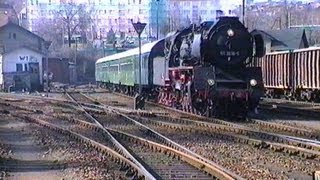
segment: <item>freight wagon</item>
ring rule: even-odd
[[[261,67],[262,69],[263,80],[265,89],[265,93],[267,97],[276,98],[282,98],[299,100],[310,101],[320,101],[320,47],[314,47],[313,48],[309,48],[290,51],[276,52],[270,53],[265,56],[261,58],[254,58],[250,65],[250,66]]]

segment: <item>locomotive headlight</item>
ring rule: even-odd
[[[235,33],[234,32],[232,29],[229,29],[227,32],[227,33],[229,37],[233,37]]]
[[[255,79],[251,79],[250,81],[250,85],[254,87],[255,86],[257,85],[257,81]]]
[[[209,85],[209,86],[213,86],[215,83],[216,82],[212,79],[208,79],[207,81]]]

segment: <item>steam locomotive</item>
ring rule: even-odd
[[[142,46],[142,75],[141,82],[144,94],[154,98],[159,103],[185,111],[202,115],[211,116],[233,116],[245,118],[250,110],[254,110],[258,104],[260,98],[263,94],[263,88],[261,68],[247,66],[252,57],[263,57],[265,53],[264,49],[264,44],[262,36],[258,34],[253,35],[249,33],[246,27],[241,23],[237,17],[221,17],[215,23],[211,22],[205,22],[198,26],[193,25],[188,28],[170,33],[165,38],[155,42]],[[97,82],[106,86],[131,94],[135,92],[139,83],[138,66],[138,49],[134,49],[126,52],[120,53],[99,59],[96,63],[96,78]]]

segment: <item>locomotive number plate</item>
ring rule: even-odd
[[[240,52],[238,51],[220,51],[220,55],[223,56],[240,56]]]

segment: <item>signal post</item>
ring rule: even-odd
[[[133,20],[131,20],[132,23],[134,28],[138,35],[139,45],[139,64],[138,62],[139,70],[139,93],[135,96],[134,101],[134,109],[143,109],[144,105],[144,98],[142,94],[142,88],[141,67],[141,63],[142,59],[141,54],[141,34],[143,31],[146,25],[146,23],[142,23],[138,21],[137,23],[133,23]]]

